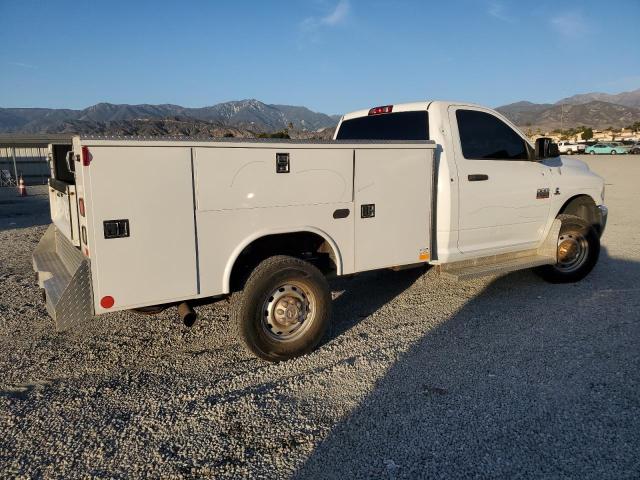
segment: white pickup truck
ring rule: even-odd
[[[596,264],[607,217],[603,180],[580,161],[558,157],[557,146],[546,139],[537,139],[535,146],[503,116],[493,110],[470,104],[435,101],[378,107],[348,114],[340,120],[333,142],[74,137],[72,145],[51,145],[50,199],[53,222],[34,252],[33,259],[49,312],[60,331],[97,315],[127,309],[155,311],[175,304],[186,323],[195,319],[190,303],[232,296],[232,322],[248,348],[262,358],[276,362],[309,352],[319,344],[330,322],[331,296],[326,277],[385,268],[436,265],[443,274],[462,279],[535,267],[542,277],[552,282],[573,282],[585,277]]]
[[[578,154],[585,153],[586,148],[585,144],[581,144],[565,141],[559,141],[558,144],[558,149],[560,154]]]

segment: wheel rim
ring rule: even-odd
[[[567,273],[572,272],[580,268],[585,262],[588,256],[589,246],[588,242],[585,236],[577,232],[568,232],[570,233],[561,234],[558,240],[557,256],[557,260],[556,268],[561,271]]]
[[[272,291],[267,297],[262,309],[262,329],[271,338],[277,341],[283,342],[295,340],[304,334],[315,320],[316,304],[315,296],[303,283],[291,282],[282,285]]]

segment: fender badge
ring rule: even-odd
[[[541,188],[543,189],[538,189],[537,192],[536,199],[544,199],[549,198],[550,194],[550,189],[548,188]]]

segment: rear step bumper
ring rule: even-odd
[[[77,324],[90,319],[94,316],[94,312],[91,277],[90,262],[54,225],[50,225],[33,253],[33,267],[37,274],[39,286],[45,290],[47,312],[54,319],[56,330],[61,331],[67,330]]]

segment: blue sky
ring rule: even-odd
[[[187,106],[203,106],[234,99],[255,98],[270,103],[302,105],[327,113],[339,113],[375,105],[425,99],[455,99],[496,106],[524,99],[539,102],[553,102],[565,96],[591,91],[618,92],[640,88],[640,0],[602,1],[561,1],[451,0],[444,2],[410,0],[184,1],[64,1],[0,0],[0,107],[28,107],[83,108],[101,101],[117,103],[172,103]]]

